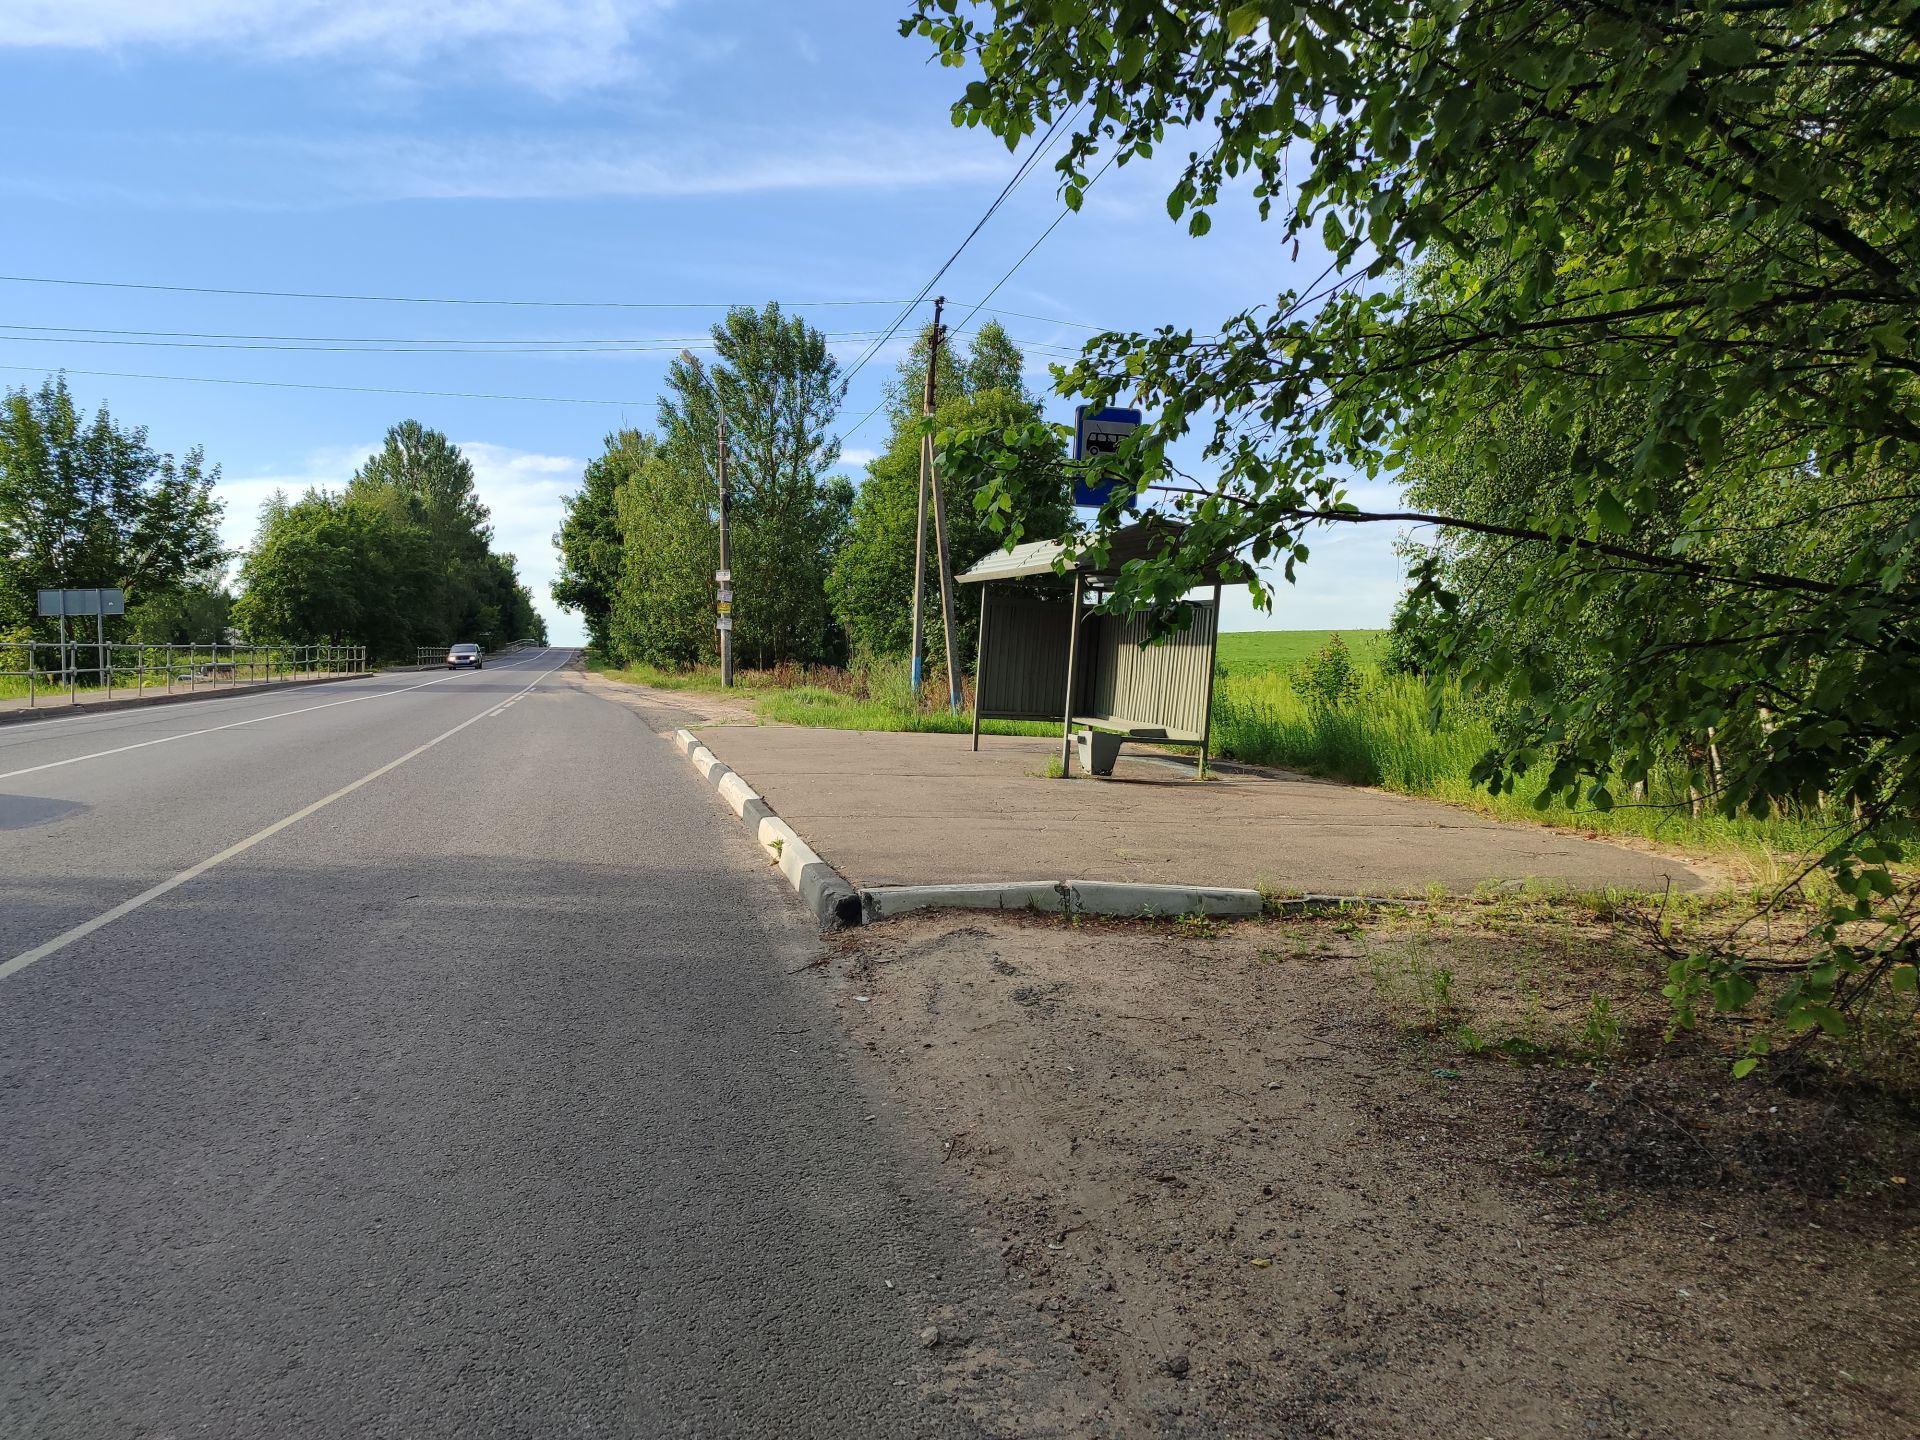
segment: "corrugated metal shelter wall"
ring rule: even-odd
[[[1205,725],[1209,678],[1218,614],[1213,602],[1192,602],[1190,627],[1155,644],[1140,648],[1148,633],[1145,617],[1101,616],[1097,643],[1092,648],[1088,713],[1125,719],[1165,728],[1169,733],[1198,741]]]
[[[1007,592],[997,585],[986,599],[983,673],[976,679],[979,714],[996,718],[1060,720],[1065,709],[1069,602],[1036,599]]]

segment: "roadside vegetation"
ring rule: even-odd
[[[878,676],[877,687],[891,695],[892,663],[911,651],[914,540],[931,327],[922,333],[886,390],[887,441],[856,489],[835,470],[841,447],[831,432],[842,377],[820,331],[771,304],[761,311],[739,306],[712,329],[715,363],[673,362],[653,430],[618,431],[588,466],[555,538],[562,562],[553,597],[582,616],[593,652],[611,664],[694,671],[718,662],[718,425],[726,415],[730,516],[730,611],[736,668],[792,674],[792,667],[829,667]],[[1026,357],[995,321],[943,351],[937,370],[933,424],[1025,425],[1041,413],[1021,378]],[[963,570],[1002,543],[968,488],[948,487],[943,512],[954,570]],[[944,649],[935,548],[928,543],[924,631],[930,664],[939,666]],[[963,665],[974,653],[979,598],[964,586],[956,599],[956,641]],[[1063,480],[1046,500],[1036,496],[1035,522],[1057,532],[1066,528],[1069,513]],[[1043,469],[1047,458],[1037,454],[1019,462]],[[858,680],[834,693],[868,689]]]
[[[315,488],[294,500],[279,492],[263,507],[255,542],[238,555],[220,543],[222,505],[214,491],[221,471],[196,447],[179,457],[154,451],[144,427],[127,426],[102,407],[90,417],[77,408],[63,376],[7,392],[0,404],[0,673],[0,697],[48,689],[47,671],[58,667],[59,620],[37,616],[37,589],[117,587],[125,592],[127,613],[104,620],[109,646],[175,646],[178,666],[210,663],[217,643],[224,663],[233,644],[366,645],[372,661],[412,660],[415,647],[470,640],[491,647],[546,634],[512,556],[495,552],[488,512],[475,493],[472,465],[445,436],[409,420],[389,431],[385,444],[338,493]],[[91,620],[75,626],[79,684],[91,682],[99,664]],[[137,685],[138,661],[130,651],[114,656],[115,689]],[[149,682],[164,659],[148,655]]]
[[[1223,205],[1272,223],[1276,248],[1318,243],[1328,261],[1302,289],[1256,296],[1203,337],[1177,327],[1095,336],[1057,386],[1087,403],[1140,405],[1148,420],[1115,453],[1055,466],[1114,484],[1089,544],[1125,523],[1130,499],[1153,493],[1185,524],[1120,576],[1113,603],[1173,628],[1181,594],[1234,576],[1222,555],[1293,573],[1328,527],[1415,523],[1393,658],[1442,702],[1458,688],[1490,741],[1467,778],[1496,797],[1550,796],[1602,812],[1678,801],[1728,822],[1827,823],[1805,864],[1821,878],[1805,949],[1782,957],[1758,942],[1806,890],[1790,876],[1735,927],[1676,959],[1663,989],[1679,1024],[1759,1014],[1742,1067],[1817,1031],[1838,1042],[1876,1004],[1920,989],[1920,884],[1903,862],[1920,820],[1920,328],[1920,168],[1911,5],[1892,1],[1791,7],[1538,5],[1422,11],[1367,4],[1343,14],[1253,5],[1152,10],[1101,0],[1047,7],[920,0],[902,28],[956,70],[954,123],[987,128],[1011,145],[1056,122],[1070,133],[1056,166],[1069,207],[1109,168],[1158,153],[1171,126],[1201,130],[1167,190],[1167,212],[1199,240]],[[1329,710],[1348,718],[1305,736],[1288,699],[1241,707],[1252,750],[1336,749],[1417,781],[1455,768],[1405,737],[1403,700],[1362,681]],[[1026,485],[1044,502],[1059,479],[1018,463],[1044,426],[943,433],[945,469],[1021,538]],[[1355,501],[1352,479],[1397,481],[1401,503],[1372,509]]]
[[[1503,820],[1541,823],[1598,834],[1635,836],[1691,851],[1740,856],[1753,874],[1784,877],[1796,859],[1823,849],[1840,818],[1818,809],[1728,815],[1706,801],[1705,757],[1696,768],[1672,760],[1651,770],[1641,790],[1604,809],[1548,786],[1548,766],[1538,765],[1517,772],[1511,787],[1495,793],[1474,779],[1475,769],[1497,746],[1496,710],[1449,678],[1435,683],[1378,663],[1356,663],[1340,636],[1329,636],[1322,648],[1288,668],[1224,670],[1216,685],[1214,725],[1220,756],[1445,801]],[[1288,654],[1284,631],[1265,650]],[[1367,650],[1384,662],[1389,650],[1382,643]]]

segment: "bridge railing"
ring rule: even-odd
[[[211,689],[237,689],[252,685],[368,672],[365,646],[229,644],[225,643],[167,644],[17,641],[0,643],[0,703],[24,699],[30,709],[44,703],[72,704],[84,699],[122,699]]]
[[[419,669],[428,669],[444,665],[450,646],[416,647],[416,660],[410,668]],[[495,649],[482,648],[483,659],[496,659],[531,648],[542,648],[539,642],[531,639],[519,639]]]

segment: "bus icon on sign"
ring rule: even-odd
[[[1142,424],[1142,413],[1136,409],[1107,408],[1095,409],[1084,405],[1076,408],[1073,460],[1084,460],[1113,452]],[[1074,482],[1074,505],[1096,507],[1105,503],[1115,483],[1089,484],[1077,476]],[[1138,501],[1136,497],[1129,501],[1129,508]]]

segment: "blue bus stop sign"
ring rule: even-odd
[[[1076,417],[1073,458],[1079,460],[1117,450],[1126,437],[1143,423],[1140,410],[1108,407],[1095,410],[1083,405],[1076,408]],[[1073,501],[1076,506],[1097,507],[1105,504],[1116,483],[1090,484],[1075,478]],[[1137,495],[1129,499],[1127,508],[1132,509],[1137,503]]]

